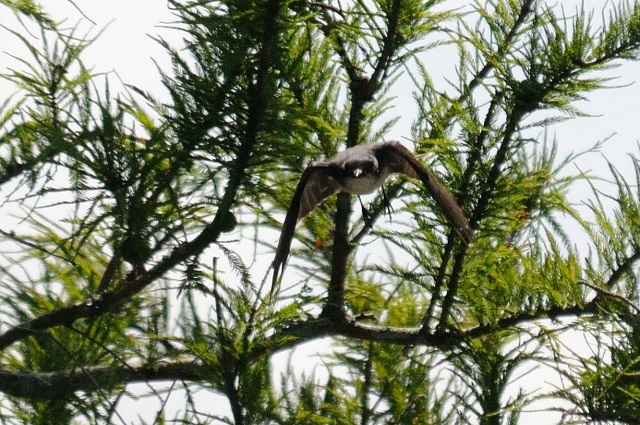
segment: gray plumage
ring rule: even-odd
[[[286,262],[297,223],[318,206],[323,200],[341,190],[356,195],[368,194],[381,187],[388,176],[394,173],[404,174],[408,177],[421,180],[439,207],[465,243],[470,244],[474,238],[467,219],[456,201],[446,188],[422,165],[411,152],[397,141],[390,141],[371,144],[358,145],[340,152],[330,159],[313,163],[304,171],[298,184],[285,219],[273,263],[274,270],[272,284],[272,291],[275,286],[280,272]]]

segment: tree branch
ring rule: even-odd
[[[637,250],[634,254],[626,259],[618,268],[614,270],[609,278],[605,284],[605,287],[610,289],[614,287],[620,280],[624,274],[630,272],[634,264],[640,260],[640,250]]]
[[[419,328],[404,328],[388,326],[379,326],[359,322],[351,318],[339,322],[322,315],[320,318],[297,322],[285,328],[281,332],[288,336],[294,336],[307,341],[328,336],[340,336],[367,341],[383,342],[404,345],[412,345],[416,344],[444,348],[455,342],[458,336],[452,333],[433,335],[419,335]]]
[[[502,318],[493,324],[481,325],[465,332],[465,336],[472,338],[476,338],[495,333],[495,332],[508,329],[522,323],[532,322],[537,320],[550,319],[554,320],[560,317],[576,316],[576,317],[595,313],[598,309],[598,303],[592,301],[582,306],[577,305],[561,307],[559,306],[525,312]]]
[[[495,67],[495,64],[500,62],[512,44],[519,30],[526,21],[528,17],[533,11],[533,7],[536,0],[525,0],[520,9],[518,16],[501,44],[497,49],[495,54],[492,60],[488,60],[481,70],[476,74],[466,86],[466,89],[457,100],[459,104],[462,103],[470,96],[474,89],[480,85],[483,81]]]
[[[280,331],[284,335],[297,337],[307,341],[328,336],[339,336],[367,341],[380,342],[403,345],[423,345],[445,350],[459,342],[464,338],[479,338],[512,328],[522,323],[527,323],[547,319],[555,320],[559,317],[580,316],[597,313],[600,304],[592,301],[584,305],[559,306],[524,312],[503,318],[492,324],[482,325],[462,331],[447,329],[432,334],[424,333],[420,327],[412,328],[374,325],[360,322],[349,316],[345,320],[337,321],[330,317],[322,315],[318,318],[293,323]]]
[[[347,265],[351,250],[349,246],[348,236],[349,226],[349,218],[351,215],[351,197],[348,193],[340,192],[337,197],[336,219],[335,224],[334,241],[332,250],[331,273],[326,303],[322,315],[336,320],[340,320],[345,316],[344,307],[344,286],[347,273]]]
[[[271,66],[271,61],[275,40],[275,27],[280,8],[280,0],[271,0],[265,8],[265,17],[258,68],[256,72],[255,83],[249,90],[248,117],[243,141],[231,172],[229,181],[215,217],[193,240],[173,249],[169,255],[165,257],[149,271],[136,271],[129,274],[119,289],[101,295],[96,301],[90,300],[84,303],[64,307],[43,315],[28,322],[17,325],[0,335],[0,351],[15,342],[52,327],[73,324],[77,319],[98,316],[119,307],[180,263],[200,253],[219,237],[225,219],[243,180],[253,152],[257,143],[259,124],[264,108],[264,96],[267,75]]]
[[[179,380],[186,381],[208,381],[202,365],[191,361],[158,365],[135,367],[120,367],[98,366],[69,371],[52,372],[0,371],[0,392],[13,396],[31,399],[56,399],[70,396],[77,391],[91,392],[98,389],[110,388],[117,385],[139,382],[162,381],[168,380],[173,381]]]

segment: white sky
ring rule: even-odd
[[[106,26],[105,30],[95,43],[84,54],[84,64],[94,67],[95,72],[113,72],[124,82],[161,96],[164,92],[155,67],[154,60],[168,71],[169,63],[166,53],[151,37],[159,34],[179,45],[181,34],[161,27],[163,23],[171,22],[173,18],[164,1],[154,0],[125,0],[97,1],[77,0],[77,5],[95,25],[88,23],[82,16],[67,0],[50,0],[41,2],[46,4],[46,10],[59,20],[66,18],[66,26],[79,25],[81,35],[88,31],[94,34]],[[620,77],[614,84],[630,85],[621,89],[600,91],[589,95],[589,99],[578,106],[595,117],[577,119],[553,127],[548,135],[556,136],[560,142],[560,154],[583,150],[598,141],[614,134],[601,153],[622,168],[631,171],[631,163],[626,157],[629,152],[638,153],[637,143],[640,132],[640,121],[638,117],[640,93],[640,84],[635,82],[640,72],[640,66],[636,63],[626,62],[620,67],[609,72]],[[393,92],[397,97],[392,113],[406,117],[399,122],[389,138],[401,139],[409,135],[408,127],[413,114],[409,99],[412,88],[400,81]],[[16,62],[6,54],[22,51],[16,39],[0,28],[0,72],[4,72]],[[435,80],[451,74],[457,58],[435,57],[429,66]],[[150,421],[141,408],[141,402],[132,400],[122,404],[119,411],[128,423],[137,422],[138,414]],[[593,154],[579,159],[577,166],[582,170],[606,171],[604,157],[600,154]],[[556,414],[543,413],[522,416],[521,424],[535,424],[556,423],[560,417]],[[0,7],[0,21],[11,28],[18,29],[13,15]],[[570,197],[577,202],[584,199],[589,194],[579,185]],[[14,91],[5,81],[0,80],[0,100]],[[303,350],[297,358],[302,368],[308,370],[308,353]],[[600,0],[584,0],[585,9],[598,8],[605,2]],[[565,9],[570,12],[579,1],[563,1]],[[117,78],[110,78],[113,93],[117,91]],[[181,399],[174,397],[175,409],[181,409]],[[279,361],[287,361],[285,354],[278,356]]]

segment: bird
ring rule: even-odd
[[[358,196],[371,193],[382,186],[390,174],[402,174],[421,181],[466,245],[473,241],[473,233],[468,221],[458,203],[442,183],[421,164],[410,150],[397,141],[385,141],[371,144],[362,144],[343,150],[327,160],[312,163],[303,173],[298,183],[285,218],[272,266],[273,266],[272,291],[276,285],[280,273],[283,269],[287,259],[297,223],[315,209],[319,203],[335,193],[342,191]],[[366,211],[363,206],[363,212],[366,216]]]

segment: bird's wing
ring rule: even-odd
[[[273,263],[273,267],[272,292],[275,287],[280,273],[284,268],[289,253],[297,222],[315,209],[319,203],[339,190],[340,186],[329,174],[329,167],[323,163],[318,163],[309,167],[304,171],[298,184],[285,218]]]
[[[387,159],[390,173],[399,173],[404,174],[412,178],[420,179],[439,207],[454,227],[465,243],[468,244],[473,241],[473,233],[465,216],[456,200],[441,182],[422,165],[410,151],[397,141],[383,142],[378,149],[380,156]]]
[[[292,200],[292,206],[297,202],[299,205],[299,210],[296,219],[297,222],[303,218],[316,208],[319,203],[340,190],[340,184],[330,176],[332,168],[324,163],[317,163],[306,169],[302,176]]]

